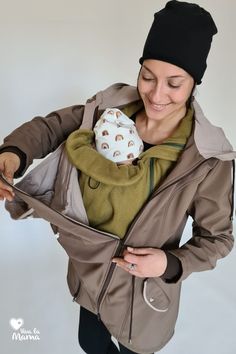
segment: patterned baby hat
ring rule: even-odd
[[[100,118],[97,122],[94,128],[96,148],[98,152],[108,159],[114,162],[119,163],[137,158],[143,150],[143,143],[138,134],[134,122],[118,109],[114,108],[107,108]]]

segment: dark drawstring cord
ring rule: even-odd
[[[235,162],[236,161],[232,160],[233,170],[233,174],[232,189],[232,198],[231,211],[230,220],[233,221],[234,215],[234,198],[235,182]]]
[[[133,316],[133,312],[134,298],[135,282],[135,277],[136,276],[132,275],[132,283],[131,300],[130,315],[130,319],[129,336],[129,344],[133,343],[132,342],[132,328]]]

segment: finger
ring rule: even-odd
[[[15,196],[15,194],[5,190],[1,190],[0,195],[1,200],[7,199],[8,201],[12,201],[14,196]]]
[[[123,260],[118,259],[117,261],[114,261],[119,268],[121,268],[128,273],[129,273],[138,277],[144,277],[138,272],[137,268],[137,264],[135,268],[136,269],[130,269],[129,266],[130,268],[130,263],[122,261]],[[113,260],[111,261],[113,262]]]
[[[124,258],[125,254],[126,255],[131,253],[126,249],[125,248],[122,254],[122,258]]]
[[[13,196],[9,194],[6,194],[2,195],[1,193],[0,197],[0,201],[4,201],[2,200],[7,199],[9,201],[13,201]]]
[[[4,175],[9,183],[12,183],[13,182],[13,178],[14,174],[15,164],[14,162],[10,160],[11,161],[5,161],[4,166]]]
[[[112,259],[112,262],[116,263],[116,265],[120,268],[121,268],[128,273],[137,277],[143,278],[147,277],[141,273],[139,269],[137,264],[135,264],[135,268],[134,269],[130,269],[130,263],[126,262],[121,258],[116,258]]]
[[[128,245],[127,249],[129,252],[137,255],[144,255],[153,254],[153,249],[151,248],[137,248],[129,247]]]
[[[112,262],[117,264],[120,265],[124,265],[129,263],[127,262],[126,262],[122,259],[124,258],[114,257],[112,260]]]
[[[128,267],[131,264],[129,263],[125,263],[127,264],[121,263],[117,264],[119,263],[115,264],[120,268],[127,272],[127,273],[131,273],[130,274],[140,278],[145,278],[145,276],[143,275],[138,271],[137,267],[133,270]]]
[[[10,197],[10,200],[14,199],[12,198],[15,197],[15,193],[10,191],[5,190],[1,190],[0,192],[0,196],[2,199],[2,201],[5,197],[8,201]]]
[[[112,262],[117,264],[118,266],[123,268],[128,271],[128,266],[129,268],[130,263],[125,261],[123,258],[114,258],[113,257]]]
[[[140,261],[142,257],[145,257],[142,255],[137,255],[139,256],[130,253],[126,253],[128,254],[124,255],[124,260],[129,263],[138,264]]]
[[[9,186],[8,185],[3,183],[3,182],[0,181],[0,191],[3,190],[7,190],[11,192],[13,192],[13,188]]]
[[[121,265],[117,263],[116,265],[118,265],[116,266],[122,269],[127,272],[131,271],[130,270],[128,267],[128,266]]]

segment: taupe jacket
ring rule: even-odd
[[[26,169],[34,158],[43,157],[55,149],[52,154],[27,175],[14,187],[16,195],[15,202],[5,204],[13,218],[21,218],[31,214],[44,218],[52,224],[55,232],[59,232],[58,240],[68,254],[69,258],[68,274],[67,278],[70,291],[75,301],[99,316],[112,335],[125,346],[138,353],[148,353],[160,350],[173,335],[178,312],[181,284],[191,273],[215,268],[217,260],[227,255],[233,247],[232,222],[233,212],[233,194],[232,161],[236,155],[221,129],[212,125],[204,116],[197,102],[193,103],[195,114],[193,131],[179,160],[167,177],[157,188],[132,222],[125,236],[122,240],[117,236],[91,228],[88,223],[79,187],[77,171],[68,161],[64,152],[64,141],[69,134],[81,125],[85,128],[90,128],[107,107],[121,108],[140,99],[136,88],[123,84],[116,84],[99,93],[89,100],[85,106],[75,106],[55,112],[44,118],[37,118],[19,128],[6,138],[3,147],[15,146],[25,153],[27,158]],[[111,262],[112,257],[121,255],[127,245],[135,247],[154,247],[168,250],[181,260],[183,271],[181,278],[174,283],[168,283],[159,278],[135,278]],[[180,239],[187,220],[190,215],[193,220],[193,228],[188,242],[179,248]]]

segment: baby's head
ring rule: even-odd
[[[105,111],[97,122],[94,128],[96,149],[100,153],[105,157],[110,160],[119,164],[131,164],[133,160],[137,158],[143,150],[143,143],[138,134],[134,122],[130,119],[118,109],[114,108],[109,108],[105,110]]]

